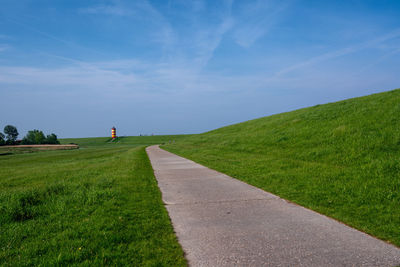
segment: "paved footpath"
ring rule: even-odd
[[[274,195],[161,149],[157,146],[150,146],[147,150],[167,209],[179,241],[184,250],[190,266],[393,266],[400,265],[400,249],[347,226],[334,220],[302,207],[288,202]]]

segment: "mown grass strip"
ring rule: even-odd
[[[193,160],[299,204],[337,219],[363,231],[400,246],[400,103],[400,89],[382,93],[303,109],[262,118],[226,127],[202,134],[192,136],[179,140],[175,143],[162,146],[167,150]]]
[[[176,239],[167,213],[163,205],[153,172],[143,146],[135,148],[131,146],[102,147],[76,151],[57,151],[5,156],[0,158],[0,237],[0,266],[43,265],[48,266],[65,265],[178,266],[186,266],[182,250]]]

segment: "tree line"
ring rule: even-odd
[[[28,131],[28,132],[24,138],[19,142],[17,140],[18,135],[19,135],[18,131],[16,127],[11,125],[8,125],[4,127],[4,134],[0,132],[0,145],[11,145],[22,144],[26,145],[37,144],[60,144],[60,143],[57,138],[57,135],[53,133],[49,135],[45,136],[43,132],[39,130],[34,130]]]

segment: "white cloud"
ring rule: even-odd
[[[108,15],[121,16],[125,16],[132,15],[133,11],[124,7],[116,5],[97,5],[99,6],[95,6],[84,8],[79,9],[80,13],[93,14],[101,14]]]
[[[204,10],[206,5],[205,6],[205,2],[202,0],[192,0],[191,3],[192,3],[192,7],[194,12],[199,12]]]
[[[9,49],[11,47],[9,45],[5,44],[0,44],[0,52],[2,52]]]

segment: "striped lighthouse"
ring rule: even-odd
[[[111,131],[111,135],[112,139],[115,139],[116,137],[116,128],[114,127],[112,127]]]

